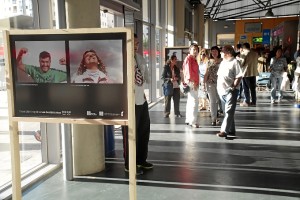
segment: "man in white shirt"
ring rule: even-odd
[[[224,113],[224,119],[222,123],[220,131],[216,136],[223,137],[228,139],[232,139],[235,135],[236,132],[235,127],[234,116],[236,107],[238,91],[237,87],[239,87],[240,82],[242,78],[242,71],[239,62],[235,59],[234,55],[235,53],[233,47],[229,45],[224,46],[222,50],[224,54],[223,60],[220,65],[218,72],[217,86],[217,90],[221,100]]]

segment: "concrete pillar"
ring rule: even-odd
[[[197,41],[200,46],[204,47],[204,35],[205,31],[204,20],[204,5],[202,4],[198,4],[194,10],[194,19],[193,24],[194,30],[193,32],[194,36],[194,40]]]
[[[204,48],[211,48],[211,47],[216,45],[216,43],[213,43],[213,36],[212,38],[213,32],[213,28],[212,23],[213,25],[213,20],[210,18],[205,20],[205,26],[204,41]]]
[[[66,0],[66,12],[67,28],[100,28],[100,1],[98,0],[87,0],[83,1],[71,0]]]
[[[74,171],[74,175],[85,175],[93,173],[99,172],[105,169],[105,161],[104,138],[104,127],[96,125],[76,125],[76,124],[72,126],[73,138],[73,153]],[[66,0],[66,14],[67,28],[95,28],[100,27],[100,4],[99,0],[90,0],[80,1],[70,0]]]
[[[51,29],[53,28],[52,13],[52,6],[51,1],[33,0],[32,3],[32,7],[34,19],[34,28],[37,29]]]
[[[185,36],[184,27],[185,9],[185,1],[181,0],[175,0],[174,3],[174,14],[175,12],[174,19],[175,17],[174,26],[175,30],[173,31],[175,32],[174,37],[174,45],[177,46],[184,46],[185,44]]]

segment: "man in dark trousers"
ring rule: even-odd
[[[149,82],[149,72],[144,59],[143,56],[137,53],[139,44],[138,38],[136,34],[134,34],[134,48],[135,54],[134,58],[135,66],[135,105],[136,139],[136,158],[137,170],[136,175],[143,174],[143,170],[148,170],[153,168],[153,164],[146,161],[148,154],[148,146],[150,134],[150,123],[149,110],[147,101],[146,97],[144,93],[144,84]],[[128,147],[128,126],[122,126],[123,143],[125,164],[125,171],[129,173],[129,159],[128,161],[129,156]]]
[[[242,81],[245,99],[244,100],[242,104],[241,102],[241,106],[246,106],[246,107],[250,105],[255,106],[256,104],[256,76],[258,76],[258,72],[257,68],[258,62],[258,53],[253,50],[250,49],[250,44],[248,43],[244,43],[242,47],[243,47],[243,49],[241,53],[241,57],[242,61],[241,63],[243,72],[243,77]]]

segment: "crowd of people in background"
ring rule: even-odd
[[[185,59],[182,67],[183,77],[179,76],[179,69],[176,65],[177,58],[175,54],[168,60],[163,72],[162,77],[164,81],[172,81],[174,83],[174,91],[179,90],[179,85],[183,84],[188,86],[185,122],[192,127],[199,128],[199,121],[198,112],[202,110],[209,110],[211,118],[211,125],[215,126],[221,122],[218,118],[222,113],[224,116],[220,131],[216,134],[220,137],[227,137],[235,136],[235,132],[234,115],[237,104],[243,107],[256,106],[257,100],[257,77],[263,73],[270,73],[270,104],[278,103],[284,98],[282,90],[290,89],[293,84],[288,83],[299,83],[299,76],[294,77],[294,73],[298,76],[297,69],[300,74],[300,50],[298,50],[292,55],[289,48],[282,48],[282,46],[275,47],[271,50],[263,48],[252,48],[248,42],[242,44],[237,44],[235,50],[230,44],[223,47],[214,46],[209,50],[202,48],[196,44],[192,44],[189,48],[189,53]],[[172,97],[174,101],[175,116],[183,117],[179,111],[179,98],[177,92],[165,96],[165,117],[169,117],[170,111],[170,103]],[[293,88],[298,88],[298,86],[293,86]]]

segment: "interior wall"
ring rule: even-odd
[[[235,44],[238,44],[240,40],[241,35],[246,35],[247,37],[247,41],[252,47],[252,38],[255,37],[262,37],[262,32],[256,33],[246,33],[244,32],[245,24],[248,23],[253,23],[258,22],[262,23],[262,30],[265,29],[272,29],[274,28],[281,23],[285,21],[292,20],[296,20],[299,18],[297,17],[288,17],[286,18],[272,18],[258,19],[240,20],[235,21]]]
[[[212,41],[211,46],[213,46],[217,45],[217,34],[229,34],[227,33],[234,34],[235,32],[235,21],[213,21],[211,25],[212,26],[211,33],[212,33],[211,36],[212,38],[210,39],[211,43]]]

